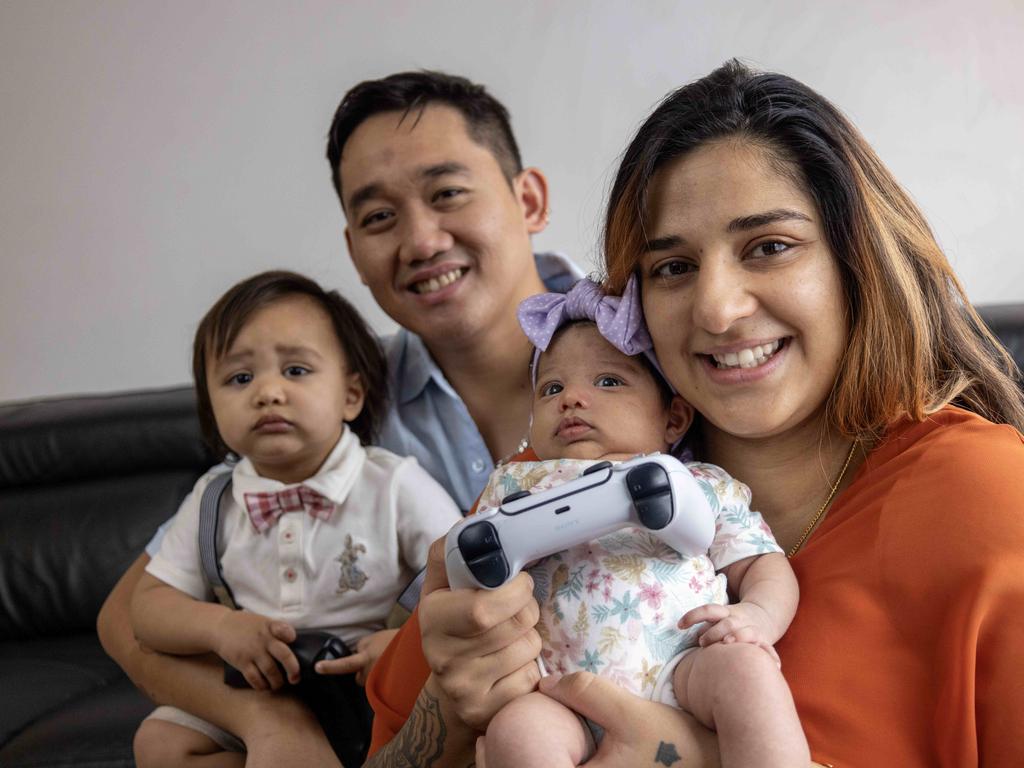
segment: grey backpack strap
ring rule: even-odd
[[[217,535],[219,527],[219,513],[221,500],[224,494],[231,487],[232,472],[228,471],[217,476],[206,486],[201,499],[199,521],[198,539],[200,558],[204,575],[218,601],[223,605],[234,610],[238,608],[230,589],[223,578],[217,547]]]

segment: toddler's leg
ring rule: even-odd
[[[533,692],[514,700],[501,709],[490,722],[486,731],[484,752],[487,768],[522,768],[542,765],[557,768],[578,766],[587,756],[588,742],[583,723],[573,711],[551,698],[539,692]]]
[[[135,733],[133,747],[136,763],[139,768],[174,768],[181,765],[187,768],[242,768],[245,763],[245,754],[227,751],[209,736],[182,725],[158,719],[146,719]]]
[[[766,767],[795,766],[806,768],[810,763],[809,749],[797,716],[791,693],[774,659],[763,649],[753,644],[738,643],[719,643],[696,650],[681,660],[673,676],[674,691],[681,707],[692,714],[705,725],[718,731],[722,768],[754,765]]]

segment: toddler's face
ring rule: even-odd
[[[532,411],[531,445],[541,459],[565,458],[586,459],[625,459],[640,453],[664,451],[684,434],[692,418],[692,410],[678,397],[671,407],[666,407],[654,377],[641,360],[624,355],[603,338],[593,324],[572,325],[560,332],[539,359]]]
[[[213,411],[221,437],[234,452],[251,460],[259,474],[290,484],[313,476],[340,437],[343,423],[357,417],[363,404],[363,387],[358,374],[349,373],[345,356],[328,314],[312,299],[303,295],[286,296],[251,315],[229,350],[221,359],[207,359],[207,382]]]

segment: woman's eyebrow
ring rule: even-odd
[[[795,220],[811,222],[811,218],[802,212],[790,209],[776,209],[765,212],[737,218],[732,220],[727,227],[727,231],[732,233],[750,230],[770,224],[785,221]]]
[[[656,238],[646,241],[644,247],[644,252],[651,252],[669,250],[674,249],[686,243],[685,239],[677,235],[663,236],[665,237]]]

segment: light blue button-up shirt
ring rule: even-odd
[[[494,465],[483,439],[463,402],[435,362],[420,337],[402,328],[398,333],[382,340],[388,365],[390,405],[377,444],[401,456],[414,456],[422,467],[444,487],[465,514],[482,491]],[[565,293],[585,273],[567,257],[558,253],[534,254],[539,275],[549,291]],[[145,549],[151,557],[158,551],[165,531],[171,521],[167,520],[159,529]]]

